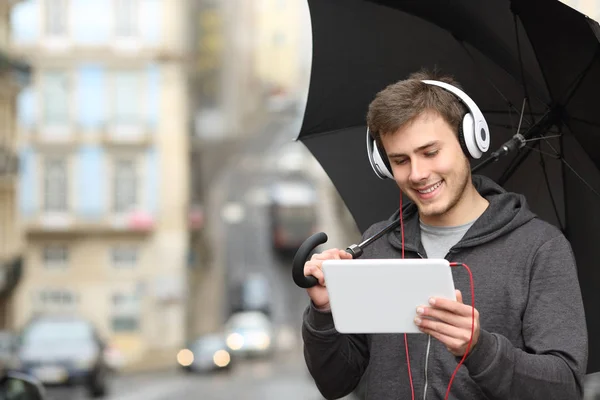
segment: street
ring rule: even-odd
[[[302,310],[306,305],[306,293],[294,285],[291,279],[291,265],[283,264],[272,255],[266,206],[267,186],[279,176],[274,164],[270,164],[279,148],[286,142],[290,142],[296,131],[297,118],[284,117],[269,122],[264,131],[253,140],[230,173],[224,177],[223,190],[227,195],[222,211],[239,209],[237,218],[225,215],[223,219],[225,236],[225,249],[226,282],[231,294],[235,286],[251,273],[258,273],[269,278],[272,292],[273,318],[275,325],[291,324],[298,328]],[[225,318],[228,316],[232,295],[225,296],[224,307]]]
[[[115,376],[111,382],[111,392],[104,400],[163,400],[180,399],[227,400],[232,399],[257,400],[294,399],[303,400],[322,399],[306,373],[299,354],[275,360],[249,360],[238,364],[229,371],[208,375],[186,373],[182,370],[174,370],[128,376]],[[53,389],[48,392],[50,400],[78,400],[86,398],[79,390]]]

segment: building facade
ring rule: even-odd
[[[151,355],[170,354],[184,342],[183,318],[185,314],[187,242],[186,210],[188,199],[187,130],[189,125],[185,69],[182,60],[186,44],[186,0],[30,0],[16,6],[12,12],[14,49],[29,60],[35,69],[31,84],[19,97],[19,148],[22,170],[20,177],[19,209],[26,240],[25,273],[17,296],[18,326],[37,313],[61,312],[76,313],[92,320],[105,338],[122,352],[126,364],[145,363]]]
[[[16,151],[17,139],[16,106],[18,93],[29,83],[30,69],[28,65],[16,59],[10,49],[10,15],[11,9],[18,1],[2,1],[0,5],[0,329],[11,329],[14,322],[14,313],[12,307],[12,299],[15,288],[20,281],[23,271],[23,236],[19,224],[17,209],[18,177],[18,157]]]

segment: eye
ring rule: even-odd
[[[394,160],[394,164],[399,165],[403,165],[407,163],[408,161],[408,159],[404,158],[406,159],[396,159]]]
[[[439,150],[434,150],[432,151],[427,152],[424,154],[428,157],[433,157],[438,154]]]

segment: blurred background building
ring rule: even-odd
[[[15,322],[18,327],[37,314],[54,312],[80,314],[91,320],[111,343],[121,351],[127,364],[150,364],[162,355],[171,362],[174,350],[185,340],[184,324],[186,293],[188,174],[188,149],[189,111],[185,61],[188,19],[186,0],[129,0],[107,1],[71,0],[30,0],[16,4],[12,13],[14,50],[29,60],[33,67],[32,84],[18,96],[19,148],[21,163],[19,209],[26,240],[25,272],[15,300]]]
[[[240,155],[248,148],[250,143],[269,142],[269,123],[273,121],[273,115],[297,115],[301,113],[308,89],[311,37],[307,34],[308,11],[305,2],[284,0],[228,1],[198,0],[193,2],[190,14],[191,59],[189,72],[191,97],[190,102],[194,123],[191,130],[190,153],[190,168],[191,172],[189,221],[190,231],[190,262],[188,324],[189,336],[217,330],[227,315],[222,313],[224,297],[232,295],[226,289],[224,262],[218,254],[228,250],[222,248],[216,224],[220,224],[219,218],[215,217],[211,226],[211,216],[217,216],[224,200],[217,189],[218,183],[228,171],[253,166],[241,164]],[[298,143],[292,143],[295,162],[285,157],[288,150],[280,149],[281,161],[275,158],[263,159],[273,169],[284,174],[287,167],[302,170],[312,176],[324,176],[321,170],[311,163],[311,155]]]
[[[16,59],[10,49],[10,15],[11,9],[18,1],[1,1],[0,6],[0,329],[11,328],[14,323],[12,301],[14,290],[20,280],[23,270],[23,254],[24,248],[23,237],[16,211],[18,187],[18,181],[17,130],[17,97],[20,91],[24,89],[29,82],[30,74],[30,69],[28,65]]]

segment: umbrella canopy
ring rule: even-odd
[[[404,0],[391,1],[339,0],[309,0],[313,39],[313,53],[310,85],[303,123],[298,139],[306,145],[324,168],[352,214],[361,232],[377,221],[386,219],[398,208],[400,191],[392,180],[379,180],[372,171],[366,152],[366,114],[370,103],[378,91],[422,68],[438,69],[454,76],[483,112],[491,131],[491,153],[516,134],[519,127],[529,140],[523,148],[477,170],[510,190],[524,194],[533,210],[542,218],[560,227],[570,240],[575,251],[587,314],[590,339],[589,372],[600,370],[600,342],[593,339],[600,336],[600,318],[594,317],[594,307],[600,304],[600,292],[595,287],[600,280],[595,251],[600,225],[600,104],[596,99],[600,83],[600,28],[596,22],[556,0]],[[474,160],[474,166],[483,160]]]

